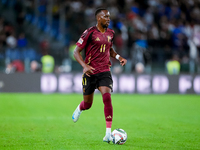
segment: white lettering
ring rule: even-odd
[[[55,75],[53,74],[43,74],[41,77],[41,91],[44,93],[51,93],[56,92],[57,86],[57,79]]]
[[[182,93],[186,93],[188,89],[190,89],[192,86],[191,82],[192,78],[192,77],[188,75],[183,75],[185,76],[180,76],[179,81],[179,92]]]
[[[166,76],[156,75],[155,77],[154,75],[152,82],[152,86],[154,93],[166,93],[169,87],[169,81],[167,77]]]
[[[58,90],[63,93],[69,93],[73,92],[72,87],[73,86],[72,79],[72,74],[61,74],[59,77],[58,82],[59,80],[59,83]]]
[[[133,93],[135,89],[135,79],[133,75],[121,75],[119,78],[119,92],[122,93],[127,93],[125,92],[129,93]]]
[[[74,92],[78,93],[82,93],[82,74],[78,73],[79,74],[75,74],[74,79],[73,77],[74,84],[73,88]]]
[[[151,91],[151,87],[150,89],[151,83],[150,79],[151,81],[151,76],[149,75],[140,75],[142,76],[138,76],[137,81],[137,89],[138,93],[150,93]]]
[[[115,75],[112,75],[113,83],[113,92],[116,93],[117,93],[118,85],[118,81],[117,83],[118,79]]]
[[[199,94],[200,94],[200,76],[196,76],[193,83],[194,89],[195,92]]]

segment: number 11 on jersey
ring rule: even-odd
[[[100,50],[101,53],[103,49],[103,52],[105,52],[105,48],[106,44],[102,44]]]

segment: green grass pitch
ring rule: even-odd
[[[147,150],[187,150],[200,149],[200,95],[162,95],[112,94],[112,99],[114,115],[112,129],[121,128],[127,132],[128,138],[124,145],[119,145],[109,144],[102,141],[105,134],[105,123],[102,98],[100,94],[96,93],[94,97],[94,102],[92,108],[82,113],[77,123],[74,123],[71,118],[73,112],[82,99],[82,95],[78,94],[27,94],[23,93],[19,94],[9,93],[0,93],[0,150],[19,150],[74,150]]]

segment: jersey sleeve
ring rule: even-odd
[[[111,48],[113,45],[115,35],[115,33],[116,32],[112,31],[113,37],[112,35],[111,44]]]
[[[89,30],[87,30],[89,29],[85,30],[81,36],[76,44],[77,46],[83,49],[84,49],[86,45],[90,34],[89,35]]]

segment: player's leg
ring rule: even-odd
[[[112,141],[111,133],[111,129],[113,116],[113,109],[111,99],[111,95],[113,82],[112,78],[111,73],[110,71],[106,72],[103,72],[99,74],[98,73],[97,87],[100,92],[101,92],[103,100],[104,106],[104,112],[106,124],[106,135],[103,139],[103,141],[105,141],[109,143],[111,141]]]
[[[73,121],[76,122],[77,122],[82,112],[82,111],[87,110],[90,108],[91,108],[92,105],[94,92],[92,94],[88,95],[84,95],[84,99],[77,107],[72,116]]]
[[[100,88],[99,86],[99,90],[101,93],[103,98],[104,108],[104,112],[106,123],[106,134],[104,138],[103,137],[103,141],[108,142],[108,143],[114,139],[111,136],[111,129],[112,123],[113,113],[113,109],[111,99],[111,90],[110,88],[105,86],[101,86]]]
[[[72,120],[75,122],[77,122],[83,110],[87,110],[87,109],[91,108],[93,100],[94,93],[96,86],[96,82],[94,80],[94,76],[89,77],[84,74],[82,78],[83,93],[83,97],[84,99],[77,107],[72,116]]]
[[[84,99],[80,104],[80,111],[87,110],[91,108],[93,101],[94,91],[93,93],[89,95],[84,95],[84,97],[83,95]]]

